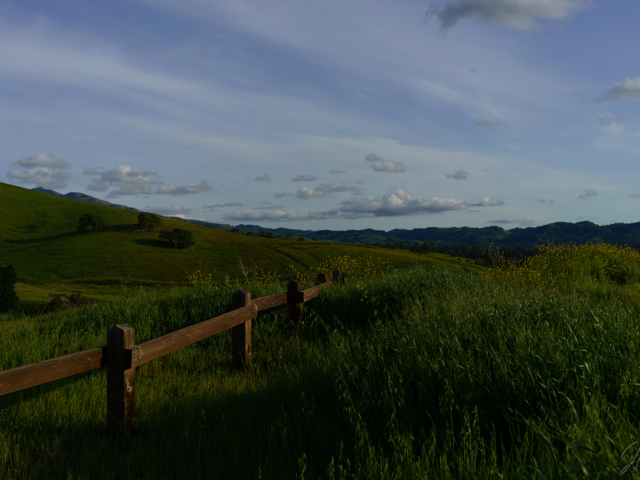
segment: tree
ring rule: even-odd
[[[91,214],[83,214],[79,219],[77,230],[97,230],[106,228],[106,224],[103,219],[99,216]]]
[[[143,212],[138,215],[138,226],[140,230],[146,230],[144,231],[154,230],[162,226],[163,222],[161,217],[155,214],[146,212]]]
[[[0,267],[0,311],[6,311],[17,306],[19,299],[15,291],[15,285],[17,281],[17,275],[12,264],[9,264],[4,267]]]
[[[160,233],[158,238],[169,241],[174,247],[180,249],[184,249],[189,247],[195,245],[195,241],[193,236],[191,232],[182,229],[176,228],[170,231],[166,230],[161,232]]]
[[[431,252],[432,250],[431,246],[427,243],[426,242],[422,244],[422,247],[421,247],[424,252]]]

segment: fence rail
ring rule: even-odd
[[[291,321],[297,324],[302,320],[302,304],[317,297],[321,291],[335,284],[344,284],[348,282],[344,272],[334,271],[332,282],[324,272],[317,275],[317,286],[302,291],[299,281],[289,281],[287,292],[251,300],[251,292],[241,289],[232,295],[232,303],[227,306],[227,313],[198,323],[137,345],[135,343],[135,329],[127,324],[114,325],[107,330],[107,345],[0,372],[0,396],[107,366],[107,422],[109,435],[118,440],[128,437],[134,427],[135,389],[135,368],[170,353],[228,329],[232,329],[232,363],[235,370],[243,370],[251,365],[251,320],[258,317],[258,312],[287,304]]]

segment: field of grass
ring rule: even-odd
[[[122,209],[91,204],[55,197],[34,191],[0,183],[0,265],[12,262],[18,275],[17,292],[22,299],[45,301],[56,295],[65,295],[75,292],[106,300],[122,296],[125,291],[122,287],[134,285],[161,286],[182,285],[188,283],[188,273],[199,268],[211,273],[213,279],[219,281],[269,273],[285,278],[291,275],[290,265],[300,272],[310,271],[323,261],[346,255],[358,260],[375,255],[393,266],[405,266],[419,263],[450,264],[459,265],[453,259],[440,258],[398,250],[378,249],[368,246],[263,238],[222,231],[169,219],[164,220],[165,227],[188,229],[195,237],[196,245],[186,250],[170,248],[169,243],[158,239],[158,233],[136,233],[137,213]],[[100,231],[76,231],[79,217],[87,213],[102,216],[108,227]]]
[[[426,264],[367,278],[354,275],[348,286],[329,289],[305,306],[306,322],[297,328],[289,324],[286,307],[263,312],[253,326],[253,370],[247,373],[230,372],[230,332],[225,332],[141,366],[136,372],[137,434],[117,445],[106,436],[106,372],[102,369],[0,397],[0,478],[225,478],[362,478],[373,479],[618,478],[621,469],[633,459],[638,443],[621,457],[627,445],[640,440],[640,309],[638,264],[621,277],[614,267],[636,262],[633,252],[603,246],[549,249],[526,265],[481,274]],[[281,283],[210,284],[197,272],[196,285],[159,292],[138,288],[132,297],[51,316],[6,320],[0,324],[0,370],[103,345],[107,328],[118,322],[134,326],[137,344],[223,312],[232,292],[243,286],[256,298],[285,290]],[[622,477],[640,478],[633,466]],[[559,272],[572,272],[559,280]]]

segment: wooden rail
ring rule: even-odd
[[[258,316],[258,312],[287,304],[291,321],[297,324],[303,319],[302,304],[317,297],[323,289],[329,288],[334,284],[344,284],[348,282],[343,271],[334,271],[332,283],[324,273],[317,274],[317,286],[302,291],[300,281],[289,282],[287,292],[251,300],[251,293],[244,289],[235,292],[225,314],[209,319],[137,345],[135,343],[135,329],[127,324],[113,325],[107,332],[107,345],[16,368],[0,371],[0,396],[107,366],[107,422],[109,435],[117,441],[127,437],[134,428],[135,390],[135,368],[148,362],[228,329],[232,328],[232,363],[235,370],[243,370],[251,366],[251,320]]]

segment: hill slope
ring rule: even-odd
[[[138,213],[117,208],[71,200],[0,183],[0,263],[13,262],[21,284],[38,285],[83,284],[116,285],[141,283],[159,285],[181,284],[188,281],[188,275],[199,269],[210,272],[215,280],[243,278],[238,263],[283,275],[290,264],[303,272],[330,258],[347,254],[354,258],[377,255],[395,265],[405,265],[419,263],[453,263],[439,256],[420,255],[405,251],[378,249],[374,247],[285,240],[273,240],[217,230],[168,218],[164,219],[165,228],[180,228],[190,231],[195,237],[195,246],[187,250],[170,249],[168,242],[158,240],[158,233],[136,233]],[[104,231],[76,232],[78,217],[88,213],[102,216],[108,226]]]

